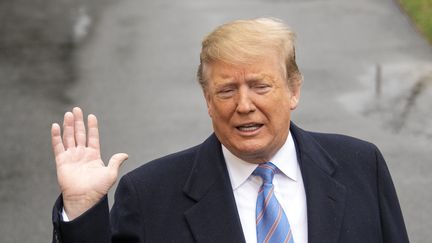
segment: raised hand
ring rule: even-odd
[[[51,130],[53,151],[55,156],[58,182],[63,196],[63,202],[66,213],[71,221],[89,209],[105,196],[117,179],[120,166],[129,156],[124,153],[119,153],[112,156],[107,166],[101,161],[97,117],[93,115],[88,115],[88,132],[86,133],[82,110],[76,106],[72,112],[66,112],[64,116],[63,131],[63,138],[61,135],[61,130],[59,125],[54,123]]]

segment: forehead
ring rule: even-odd
[[[243,64],[232,64],[225,62],[219,61],[213,62],[207,66],[207,74],[209,74],[210,81],[211,80],[240,79],[282,79],[282,71],[281,69],[282,65],[278,58],[272,57],[264,57],[264,58],[252,60],[247,63]]]

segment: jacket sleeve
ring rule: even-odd
[[[90,209],[72,221],[67,222],[63,222],[61,213],[63,208],[63,203],[62,196],[60,196],[54,205],[53,214],[53,223],[54,227],[53,236],[53,243],[81,243],[100,242],[102,243],[109,242],[110,233],[109,224],[109,213],[107,196],[104,198]]]
[[[54,227],[53,234],[53,243],[92,243],[96,242],[101,243],[136,243],[143,242],[142,235],[143,235],[140,214],[137,204],[137,196],[132,186],[124,176],[120,181],[116,191],[115,202],[110,215],[109,210],[108,200],[106,196],[98,203],[79,217],[69,222],[63,222],[61,214],[63,208],[62,197],[60,196],[55,203],[53,211],[53,223]]]
[[[403,217],[394,185],[393,184],[389,171],[382,155],[376,147],[377,174],[378,178],[379,205],[380,209],[381,225],[383,240],[384,243],[408,243],[409,241]]]
[[[115,196],[115,201],[111,211],[111,223],[112,237],[111,239],[113,243],[137,243],[144,242],[144,218],[142,214],[142,201],[139,200],[139,195],[135,189],[135,187],[130,181],[128,176],[126,174],[120,181],[117,188]]]

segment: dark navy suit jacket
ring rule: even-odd
[[[132,242],[197,242],[206,243],[215,242],[222,243],[231,242],[240,243],[245,241],[220,143],[215,135],[211,135],[208,139],[198,146],[150,162],[123,176],[119,183],[115,196],[115,202],[110,214],[106,198],[72,222],[61,222],[62,201],[61,196],[54,206],[53,215],[54,233],[53,242],[90,242],[94,243],[117,242],[125,243]],[[373,243],[377,242],[396,243],[404,243],[409,242],[396,193],[388,170],[382,155],[373,144],[349,137],[340,135],[315,133],[304,131],[292,124],[290,129],[295,141],[306,193],[309,243]]]

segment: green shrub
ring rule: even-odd
[[[399,0],[401,5],[412,19],[417,27],[426,37],[432,44],[432,0]]]

